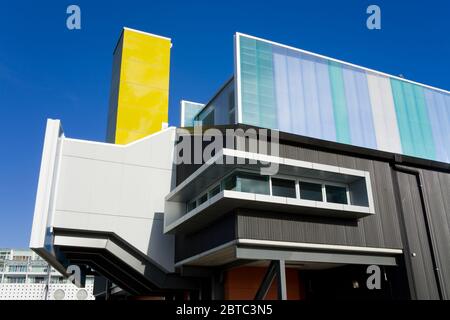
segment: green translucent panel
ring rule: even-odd
[[[274,93],[274,88],[272,52],[272,45],[244,37],[240,37],[240,45],[241,91],[243,123],[268,128],[277,128],[276,103]]]
[[[336,130],[336,141],[339,142],[349,144],[351,143],[349,126],[344,84],[343,76],[341,67],[337,62],[329,61],[329,70],[330,84],[332,96],[334,117]]]
[[[416,85],[412,85],[414,89],[414,94],[417,108],[417,112],[422,135],[423,143],[423,153],[424,151],[423,157],[431,159],[435,159],[435,148],[432,130],[430,119],[429,120],[425,99],[424,92],[422,87]]]
[[[405,81],[395,79],[391,79],[391,84],[395,108],[402,147],[404,154],[431,159],[435,159],[435,150],[430,123],[428,116],[423,92],[423,88]]]

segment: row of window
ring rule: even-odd
[[[4,283],[25,283],[27,282],[27,278],[24,276],[14,276],[16,277],[9,276],[5,276],[3,282]],[[46,277],[28,277],[28,282],[28,283],[37,284],[46,283],[47,279]],[[63,284],[68,283],[68,280],[63,277],[51,277],[50,282],[52,284]],[[93,284],[94,282],[94,278],[92,277],[87,277],[86,280],[86,285],[89,284]]]
[[[48,271],[47,267],[45,266],[31,266],[30,268],[26,265],[12,265],[6,266],[0,265],[0,272],[6,272],[4,271],[11,272],[18,272],[22,273],[23,272],[29,272],[27,271],[31,270],[31,272],[35,272],[44,273]]]
[[[8,271],[11,272],[27,272],[28,270],[28,266],[26,265],[12,265],[8,266]]]
[[[187,212],[192,210],[217,194],[222,190],[228,190],[292,198],[315,201],[343,204],[350,204],[348,188],[346,185],[342,184],[307,179],[263,176],[245,172],[237,172],[228,176],[218,184],[214,186],[209,190],[187,204]]]

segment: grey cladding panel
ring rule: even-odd
[[[280,156],[283,157],[355,169],[369,171],[372,182],[372,190],[374,198],[375,211],[375,215],[356,220],[350,225],[342,225],[324,224],[324,221],[317,220],[317,224],[313,220],[300,222],[296,227],[302,229],[302,235],[292,236],[291,239],[297,238],[307,242],[332,243],[336,241],[341,244],[384,247],[391,248],[402,248],[397,210],[396,208],[394,191],[390,168],[388,163],[327,152],[310,149],[293,145],[282,144],[280,147]],[[287,225],[286,228],[292,228],[292,225]],[[271,235],[275,236],[275,232]]]
[[[439,299],[436,281],[433,272],[433,268],[429,244],[427,238],[423,207],[420,200],[420,193],[416,179],[414,175],[398,172],[398,179],[400,190],[401,204],[404,217],[404,221],[406,229],[406,235],[410,251],[413,256],[411,260],[415,289],[418,299]]]
[[[427,202],[429,207],[429,211],[431,219],[431,227],[433,230],[433,240],[437,253],[436,258],[445,288],[443,294],[445,298],[450,299],[450,225],[449,221],[450,209],[450,189],[448,188],[450,184],[450,175],[442,173],[423,170],[423,181],[427,197]]]

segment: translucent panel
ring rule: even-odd
[[[292,198],[296,198],[295,181],[291,180],[281,179],[272,178],[272,195]]]
[[[329,61],[329,65],[330,87],[332,96],[333,106],[333,112],[336,131],[336,141],[339,142],[349,144],[351,143],[350,132],[349,120],[347,108],[347,104],[345,95],[344,82],[342,73],[342,69],[341,65],[333,61]]]
[[[401,153],[402,151],[399,132],[397,124],[397,118],[396,116],[394,102],[389,80],[387,77],[373,73],[367,72],[367,77],[371,102],[372,106],[373,119],[375,130],[377,145],[380,150],[397,153]]]
[[[348,204],[347,195],[347,191],[345,187],[327,185],[324,187],[326,188],[326,192],[327,202],[337,203],[342,204]]]
[[[193,127],[194,125],[194,119],[197,114],[203,109],[204,105],[205,104],[196,103],[183,100],[182,102],[181,100],[181,105],[180,126],[183,127]]]
[[[300,189],[300,198],[306,200],[319,201],[323,201],[322,191],[322,187],[321,184],[311,183],[302,181],[299,183]]]
[[[376,148],[377,146],[372,116],[371,104],[368,89],[367,79],[365,72],[355,68],[347,66],[343,66],[343,76],[345,87],[345,92],[349,121],[351,144],[371,148]]]
[[[435,158],[434,143],[424,97],[423,88],[413,84],[395,79],[391,79],[391,83],[392,87],[396,113],[399,125],[399,129],[403,152],[408,155],[433,159]]]
[[[443,90],[433,89],[412,82],[320,56],[300,50],[247,36],[237,35],[240,63],[236,77],[240,86],[240,104],[238,108],[242,123],[325,140],[445,162],[450,162],[450,93]]]
[[[241,38],[240,58],[242,62],[240,67],[241,69],[241,95],[243,107],[242,116],[244,123],[266,128],[277,128],[277,122],[274,87],[273,70],[272,46],[266,43],[247,38]]]
[[[445,162],[450,162],[450,141],[449,137],[450,133],[450,96],[445,96],[431,89],[425,89],[424,91],[426,103],[428,107],[427,110],[431,125],[433,137],[435,142],[436,159]]]

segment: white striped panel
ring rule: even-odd
[[[402,153],[401,143],[397,121],[394,103],[391,86],[389,78],[372,73],[367,72],[367,77],[370,97],[372,108],[372,112],[375,131],[378,149],[385,151],[397,153]]]

